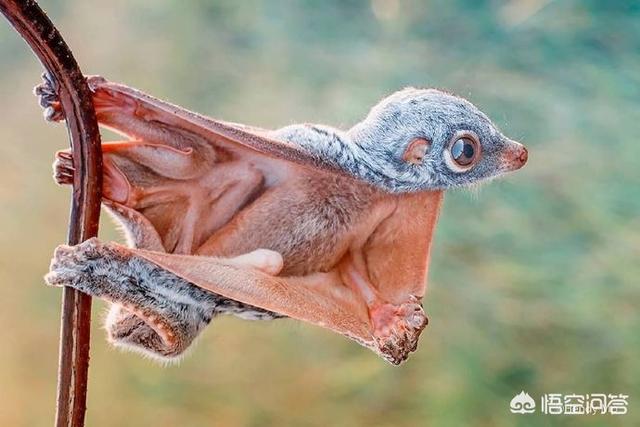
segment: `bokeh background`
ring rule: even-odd
[[[469,98],[492,117],[506,134],[527,144],[531,160],[524,170],[475,192],[457,191],[448,194],[435,241],[426,307],[431,320],[416,354],[402,367],[392,367],[354,343],[318,328],[287,320],[263,324],[219,317],[180,366],[167,367],[108,347],[100,323],[106,305],[95,302],[87,421],[90,426],[379,426],[640,425],[640,5],[639,1],[455,0],[243,1],[41,0],[42,5],[57,24],[86,73],[103,75],[214,117],[269,127],[310,120],[346,128],[362,118],[377,99],[407,85],[442,87]],[[0,30],[0,426],[43,426],[52,424],[57,360],[60,291],[42,286],[52,249],[65,239],[69,191],[55,186],[49,175],[53,152],[67,144],[64,126],[45,124],[31,91],[42,69],[21,40],[5,22]],[[508,409],[510,399],[523,389],[537,399],[542,393],[629,393],[628,416],[513,416]],[[113,226],[105,220],[102,237],[118,238]]]

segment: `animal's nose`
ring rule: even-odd
[[[518,158],[522,165],[526,164],[526,163],[528,159],[528,151],[525,146],[522,145],[520,148],[520,154]]]
[[[505,151],[503,155],[503,160],[507,170],[513,171],[519,169],[525,165],[528,160],[528,151],[525,146],[519,143],[514,141],[510,141],[509,147]]]

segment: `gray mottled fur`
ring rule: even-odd
[[[505,171],[498,158],[501,152],[511,141],[502,134],[486,115],[465,99],[434,89],[405,88],[384,99],[372,109],[366,118],[346,132],[322,125],[293,125],[277,130],[274,136],[294,143],[317,155],[319,161],[331,163],[355,176],[390,192],[396,193],[453,188],[473,184],[484,179],[496,177]],[[445,163],[444,152],[453,135],[459,131],[472,131],[479,137],[482,148],[482,158],[474,167],[462,173],[453,171]],[[418,137],[427,139],[432,142],[424,161],[418,165],[408,163],[401,158],[411,140]]]

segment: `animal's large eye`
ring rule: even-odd
[[[475,156],[475,147],[476,145],[474,141],[468,138],[460,138],[454,142],[451,148],[452,157],[455,162],[461,166],[466,166],[470,165],[473,161]]]
[[[452,169],[462,172],[469,169],[476,163],[480,156],[480,145],[475,135],[467,134],[462,135],[458,135],[453,138],[449,147],[449,151]]]

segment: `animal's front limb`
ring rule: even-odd
[[[403,361],[411,351],[416,349],[420,334],[427,324],[428,320],[418,299],[414,296],[408,295],[406,300],[399,303],[391,303],[384,298],[371,282],[368,276],[366,264],[361,251],[356,251],[345,257],[340,266],[341,277],[344,281],[355,293],[360,295],[367,306],[374,336],[378,346],[386,353],[391,354],[394,360]]]

